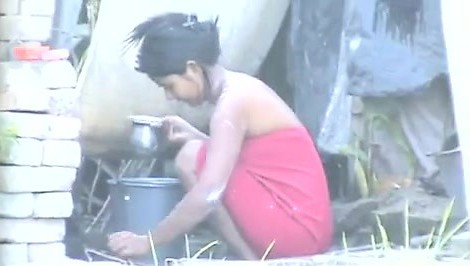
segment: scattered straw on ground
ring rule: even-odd
[[[330,254],[317,255],[312,257],[298,258],[280,259],[261,261],[212,260],[204,259],[172,259],[167,262],[168,266],[466,266],[470,265],[470,260],[466,260],[457,258],[444,258],[436,259],[431,250],[410,250],[402,250],[370,251]],[[20,266],[49,266],[53,265],[80,266],[111,266],[134,265],[131,264],[107,261],[94,262],[90,262],[68,259],[63,261],[44,263],[31,263]]]
[[[456,258],[445,258],[437,259],[433,256],[431,251],[421,250],[391,250],[387,251],[369,251],[357,253],[331,254],[320,255],[304,258],[299,258],[281,259],[262,261],[234,261],[212,260],[192,260],[187,259],[173,260],[169,262],[169,266],[263,266],[261,265],[270,266],[337,266],[341,265],[346,266],[393,266],[397,265],[402,266],[451,266],[470,265],[470,261]]]

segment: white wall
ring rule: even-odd
[[[93,35],[84,73],[80,78],[78,87],[81,91],[81,113],[82,127],[81,136],[85,153],[94,153],[91,149],[109,150],[110,146],[116,146],[117,140],[127,140],[130,126],[127,116],[134,114],[159,115],[171,113],[179,115],[197,126],[204,127],[207,123],[207,115],[211,108],[207,106],[195,108],[166,101],[162,90],[147,78],[133,69],[135,62],[135,48],[123,56],[122,49],[123,40],[136,25],[149,17],[163,12],[176,11],[199,14],[201,19],[219,16],[220,37],[223,57],[222,62],[226,67],[252,74],[256,72],[267,54],[283,20],[289,4],[288,0],[253,0],[233,1],[207,0],[102,0],[99,17]],[[92,140],[88,146],[87,139]]]
[[[468,104],[470,97],[470,24],[470,1],[452,0],[441,0],[443,27],[444,35],[446,43],[448,60],[452,90],[456,127],[458,132],[462,156],[467,207],[468,213],[470,213],[470,104]]]

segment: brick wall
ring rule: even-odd
[[[8,57],[8,49],[11,48],[12,43],[16,43],[20,41],[46,41],[50,36],[55,5],[55,0],[0,0],[0,60],[3,60]]]
[[[17,133],[16,139],[8,149],[0,152],[0,265],[15,265],[32,262],[42,263],[65,258],[65,247],[62,242],[65,234],[65,219],[71,215],[73,207],[71,188],[81,161],[81,151],[78,138],[81,123],[77,117],[78,92],[74,89],[76,82],[76,71],[68,61],[40,62],[0,62],[0,129],[14,126]]]
[[[26,62],[8,61],[10,49],[16,44],[25,41],[47,41],[50,37],[55,4],[55,0],[0,0],[0,130],[13,126],[17,133],[16,139],[7,150],[3,149],[0,153],[0,265],[16,265],[34,262],[48,264],[53,261],[57,261],[65,257],[65,247],[62,242],[65,234],[65,220],[71,215],[73,208],[71,190],[81,159],[81,149],[78,139],[80,124],[78,117],[78,93],[75,89],[77,73],[68,61],[38,62]]]
[[[65,219],[71,215],[73,208],[71,190],[81,159],[81,149],[78,139],[80,128],[80,122],[77,116],[78,93],[75,89],[77,77],[76,71],[68,61],[40,62],[19,62],[9,61],[9,50],[13,45],[22,41],[46,41],[50,36],[55,0],[0,0],[0,130],[13,125],[17,132],[17,137],[8,150],[0,152],[0,265],[14,265],[31,262],[44,262],[65,258],[65,248],[62,242],[65,234]]]

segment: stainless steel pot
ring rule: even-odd
[[[150,116],[138,115],[128,116],[132,123],[131,142],[135,148],[137,153],[147,155],[155,154],[163,139],[162,124],[162,119],[158,117]]]

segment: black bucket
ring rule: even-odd
[[[143,235],[147,235],[149,230],[153,231],[159,223],[168,215],[178,202],[182,199],[184,191],[178,179],[174,178],[162,178],[150,177],[148,178],[122,178],[118,181],[114,180],[109,180],[111,201],[112,219],[111,225],[114,232],[123,231],[129,231]],[[184,257],[185,244],[184,235],[173,242],[163,246],[156,247],[156,253],[159,260],[159,264],[164,263],[166,258],[180,258]],[[152,255],[148,255],[135,261],[140,262],[145,264],[153,262]]]

